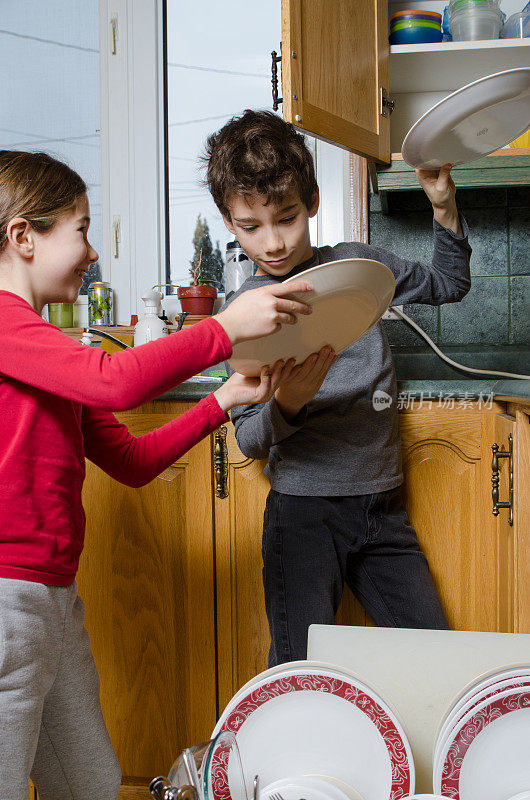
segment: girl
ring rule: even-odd
[[[85,273],[98,256],[88,241],[89,209],[84,180],[64,164],[43,153],[0,151],[0,800],[27,800],[30,774],[43,800],[116,800],[121,772],[103,721],[99,700],[99,681],[84,624],[84,608],[76,590],[75,577],[83,542],[85,520],[81,500],[85,456],[119,481],[135,487],[147,483],[228,418],[225,412],[234,405],[267,402],[280,382],[292,374],[293,360],[263,370],[258,380],[235,375],[185,414],[159,429],[135,439],[110,411],[129,409],[154,398],[203,369],[230,357],[233,343],[274,333],[281,325],[296,322],[296,313],[309,313],[308,305],[285,298],[284,294],[311,290],[308,283],[269,286],[243,295],[224,312],[173,335],[110,357],[105,351],[79,344],[40,317],[46,302],[75,302]]]

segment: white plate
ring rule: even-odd
[[[411,128],[405,138],[402,147],[403,159],[412,167],[424,169],[438,169],[444,164],[449,163],[453,166],[469,162],[491,153],[509,143],[527,130],[530,125],[530,68],[515,68],[483,77],[455,91],[429,109]]]
[[[530,684],[530,667],[527,666],[512,670],[506,669],[498,670],[483,681],[477,683],[474,687],[459,698],[454,704],[452,709],[445,719],[436,740],[434,754],[435,761],[448,737],[460,719],[479,703],[495,694],[508,689],[526,686]]]
[[[341,790],[346,796],[350,800],[364,800],[357,790],[347,784],[343,781],[331,776],[319,775],[321,776],[310,776],[313,777],[318,777],[335,786]]]
[[[299,315],[297,325],[283,325],[277,333],[260,339],[244,342],[236,345],[229,363],[233,370],[247,376],[257,376],[262,366],[269,365],[280,359],[296,358],[296,363],[302,363],[311,353],[318,352],[324,345],[331,345],[338,354],[357,340],[377,323],[390,304],[395,290],[395,281],[392,271],[382,263],[367,259],[345,259],[313,267],[298,274],[284,283],[307,279],[313,286],[313,292],[293,296],[312,306],[314,312],[310,315]]]
[[[263,788],[260,792],[260,800],[273,800],[272,795],[280,794],[283,800],[319,800],[353,800],[363,800],[357,792],[353,795],[340,789],[336,783],[327,780],[320,776],[304,775],[277,781]]]
[[[444,750],[441,774],[434,775],[434,789],[443,795],[460,800],[501,800],[528,789],[530,785],[530,761],[529,757],[530,727],[530,688],[507,690],[485,700],[465,715],[455,728]]]
[[[522,674],[528,674],[530,670],[530,664],[527,662],[508,665],[492,669],[478,675],[461,688],[458,693],[451,701],[445,710],[440,720],[437,730],[435,740],[435,747],[437,742],[449,716],[453,710],[474,693],[498,681],[511,677],[516,677]]]
[[[356,680],[369,688],[372,695],[375,696],[375,690],[355,673],[346,669],[327,662],[316,660],[299,660],[296,661],[279,664],[264,671],[253,677],[236,692],[231,699],[223,712],[223,717],[228,711],[228,707],[232,708],[242,694],[249,693],[251,687],[263,680],[272,676],[281,674],[286,675],[299,670],[304,670],[311,673],[319,669],[330,669],[337,673]]]
[[[485,686],[475,691],[469,696],[464,699],[457,706],[448,718],[444,727],[436,744],[434,762],[434,774],[438,773],[440,769],[440,762],[446,744],[449,738],[461,719],[485,700],[510,689],[528,688],[530,683],[530,674],[527,669],[526,675],[523,674],[513,677],[496,680]]]
[[[399,800],[414,791],[414,769],[411,749],[402,727],[389,707],[362,682],[347,677],[341,672],[328,667],[277,674],[253,684],[248,693],[238,694],[236,701],[228,705],[215,728],[215,733],[222,729],[231,730],[235,735],[239,748],[247,785],[251,786],[254,774],[259,774],[262,787],[294,775],[315,773],[333,776],[355,788],[365,800]]]

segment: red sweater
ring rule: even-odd
[[[62,586],[73,582],[83,545],[85,520],[81,497],[86,456],[115,479],[131,486],[143,486],[228,418],[211,394],[177,419],[152,432],[135,438],[110,412],[131,409],[162,394],[184,380],[231,355],[231,343],[223,328],[212,318],[154,342],[109,356],[104,350],[80,344],[44,320],[25,300],[14,294],[0,290],[0,576]]]

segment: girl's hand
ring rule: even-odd
[[[243,341],[255,339],[272,334],[278,331],[282,324],[293,324],[297,323],[296,314],[312,314],[311,306],[293,299],[288,299],[287,295],[311,291],[313,287],[305,281],[294,281],[287,284],[272,284],[245,292],[234,300],[227,308],[214,317],[225,330],[233,345]]]
[[[219,389],[215,390],[214,395],[221,408],[226,412],[234,406],[240,405],[264,403],[270,400],[280,383],[291,376],[295,367],[295,359],[289,359],[286,363],[282,360],[275,363],[272,369],[267,366],[262,368],[259,378],[249,378],[235,372]]]
[[[431,171],[415,169],[419,182],[433,206],[434,218],[444,227],[453,230],[457,235],[462,236],[462,232],[455,200],[456,188],[451,176],[451,164],[445,164],[440,169]]]
[[[291,421],[303,407],[307,403],[313,398],[321,386],[330,368],[339,358],[331,347],[324,346],[319,353],[311,354],[304,363],[291,373],[290,377],[285,379],[275,393],[275,399],[286,421]]]

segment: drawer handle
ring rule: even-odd
[[[503,451],[499,451],[499,447],[497,443],[493,443],[492,448],[493,457],[492,458],[492,497],[493,507],[492,512],[494,516],[498,516],[501,508],[509,508],[509,525],[513,526],[513,438],[511,433],[508,437],[509,449],[507,452]],[[499,501],[499,484],[500,480],[499,473],[499,459],[508,457],[509,479],[509,497],[508,501]]]
[[[222,426],[214,433],[214,465],[215,487],[215,493],[216,497],[223,499],[227,497],[229,493],[228,488],[228,469],[229,465],[228,456],[228,449],[226,440],[227,430],[226,426]]]

